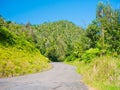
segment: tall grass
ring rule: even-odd
[[[15,47],[5,47],[1,45],[0,46],[0,77],[9,77],[21,75],[32,73],[33,73],[45,70],[46,69],[50,68],[49,60],[40,54],[37,50],[32,52],[29,51],[24,49],[23,50],[19,49],[18,49]]]
[[[88,84],[93,87],[97,88],[97,90],[120,90],[120,58],[118,58],[107,56],[103,56],[105,57],[100,57],[96,58],[89,63],[81,62],[78,61],[74,61],[74,64],[72,61],[72,65],[73,63],[76,67],[77,65],[77,72],[83,75],[83,80]]]

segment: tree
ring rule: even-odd
[[[36,39],[36,47],[39,48],[39,49],[43,55],[47,56],[49,58],[54,61],[63,61],[66,57],[72,55],[70,54],[74,52],[75,43],[82,43],[81,39],[83,32],[82,28],[79,27],[75,25],[71,22],[64,20],[60,20],[62,21],[53,22],[45,23],[37,26],[34,31],[35,31],[35,34],[37,38]]]
[[[99,3],[98,3],[96,11],[96,18],[99,22],[99,26],[101,30],[100,34],[101,33],[100,41],[99,41],[101,45],[102,53],[103,55],[106,51],[106,49],[107,51],[110,47],[111,46],[109,42],[110,42],[112,37],[112,33],[111,33],[113,30],[113,24],[112,26],[114,19],[112,18],[114,15],[114,10],[111,6],[109,2],[106,3],[108,4],[105,4],[101,2]]]
[[[105,6],[103,2],[99,2],[101,3],[98,3],[96,11],[96,17],[99,22],[99,25],[101,29],[101,33],[100,31],[101,35],[101,40],[100,38],[101,41],[101,45],[103,51],[104,50],[104,28],[103,24],[105,19]],[[104,52],[104,51],[101,53],[103,54]]]
[[[88,25],[87,29],[86,30],[86,36],[88,37],[90,46],[89,48],[96,48],[98,42],[100,37],[100,29],[98,25],[98,21],[97,20],[93,20],[95,21],[92,21],[92,23]]]

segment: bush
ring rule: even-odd
[[[0,29],[0,43],[4,44],[4,45],[8,44],[11,45],[15,44],[15,35],[10,32],[7,28],[3,27],[1,28]]]
[[[71,56],[66,57],[65,62],[75,61],[76,59],[75,55],[73,54],[69,55]]]
[[[85,52],[82,56],[81,59],[82,60],[86,62],[91,62],[92,59],[98,55],[100,55],[100,50],[97,48],[92,48],[86,51]]]

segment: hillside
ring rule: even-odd
[[[5,21],[1,16],[0,21],[0,77],[11,77],[15,76],[22,75],[30,73],[34,73],[37,72],[42,71],[49,68],[50,66],[48,62],[50,61],[40,53],[39,50],[36,49],[33,43],[28,40],[27,39],[25,34],[28,34],[26,28],[24,26],[11,22]],[[24,30],[24,31],[21,30],[25,29]]]
[[[85,43],[85,41],[83,41],[84,37],[84,30],[81,28],[77,26],[71,22],[70,22],[66,20],[61,20],[61,21],[46,23],[41,24],[41,25],[34,26],[32,27],[36,30],[34,30],[34,34],[36,38],[33,39],[35,39],[35,43],[36,47],[40,50],[43,55],[47,56],[50,60],[55,61],[64,61],[66,57],[70,56],[76,48],[76,45],[81,45],[81,47],[84,47]]]
[[[37,24],[33,25],[29,22],[26,24],[18,24],[11,21],[7,21],[1,17],[0,18],[0,77],[8,77],[22,75],[41,71],[50,68],[50,66],[49,62],[63,62],[74,65],[78,68],[77,69],[78,73],[82,74],[85,82],[90,85],[101,90],[120,90],[120,35],[120,9],[115,9],[108,3],[99,2],[96,8],[96,18],[85,28],[84,29],[67,20],[63,20],[52,22],[48,22],[36,25]]]

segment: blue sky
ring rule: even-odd
[[[17,23],[24,23],[31,22],[31,24],[40,24],[45,22],[49,22],[61,20],[67,20],[71,21],[77,25],[84,27],[86,27],[95,17],[96,6],[97,4],[100,0],[7,0],[0,0],[0,15],[2,15],[6,20],[10,20],[13,21]],[[110,0],[109,1],[114,8],[120,8],[120,0]],[[101,0],[105,2],[109,0]]]

